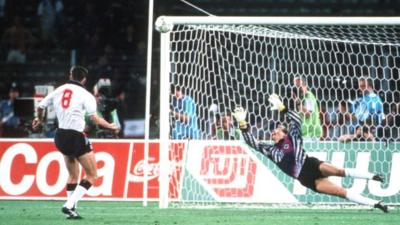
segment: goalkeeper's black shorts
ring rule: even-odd
[[[298,179],[300,183],[306,187],[311,189],[316,192],[317,192],[315,184],[315,180],[322,178],[326,178],[322,174],[319,168],[320,164],[324,162],[316,158],[307,156],[304,163],[301,171],[297,179]]]
[[[55,139],[54,137],[56,148],[64,155],[69,156],[77,158],[88,152],[92,151],[92,145],[82,132],[74,131],[76,130],[64,129],[60,129],[60,128],[56,130]]]

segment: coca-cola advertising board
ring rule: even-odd
[[[32,139],[2,139],[0,142],[0,198],[5,199],[57,199],[64,198],[66,194],[65,188],[68,175],[62,154],[56,150],[54,143],[51,139],[34,140]],[[91,199],[112,200],[139,200],[143,199],[143,185],[146,180],[148,181],[148,199],[158,199],[159,190],[159,144],[155,142],[149,142],[149,154],[148,175],[145,179],[144,154],[145,141],[116,141],[94,140],[92,142],[98,169],[98,179],[94,185],[89,190],[86,197]],[[178,190],[182,168],[178,168],[183,163],[175,163],[175,167],[171,170],[170,198],[178,198]],[[184,148],[178,143],[171,148],[170,159],[177,162],[182,160]],[[84,176],[83,170],[80,177]]]
[[[309,191],[298,182],[283,173],[262,154],[250,148],[242,141],[217,141],[188,140],[184,141],[172,141],[169,150],[169,164],[167,165],[169,182],[169,201],[196,202],[212,201],[217,202],[276,203],[318,202],[339,202],[343,200]],[[92,140],[97,164],[99,177],[84,199],[113,200],[144,200],[144,185],[147,181],[147,200],[158,200],[159,192],[159,158],[160,148],[159,141],[146,142],[142,140]],[[65,187],[68,175],[62,154],[56,150],[52,139],[0,139],[0,199],[64,199],[66,195]],[[375,171],[385,175],[385,183],[374,182],[363,179],[351,179],[336,177],[330,180],[336,184],[389,203],[396,204],[400,203],[400,171],[400,143],[388,144],[383,151],[381,143],[365,143],[349,144],[322,142],[320,143],[305,143],[304,146],[308,154],[341,167],[357,168],[361,171]],[[146,173],[144,148],[147,142],[149,144],[148,169]],[[85,176],[83,171],[81,177]]]

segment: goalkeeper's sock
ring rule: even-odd
[[[84,179],[79,183],[73,193],[68,199],[64,206],[65,207],[71,210],[84,195],[92,185],[90,182]]]
[[[350,168],[345,168],[345,176],[350,177],[356,178],[371,179],[374,177],[374,174],[370,173],[371,172],[360,171],[356,169]]]
[[[379,201],[368,198],[361,195],[352,191],[347,190],[346,197],[347,200],[360,204],[365,205],[373,206],[379,202]]]
[[[67,198],[70,198],[70,195],[71,197],[78,184],[76,183],[70,183],[66,185]],[[77,202],[74,207],[75,208],[77,208]]]

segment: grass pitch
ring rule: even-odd
[[[283,225],[337,225],[342,224],[361,225],[400,224],[400,209],[391,207],[391,213],[385,214],[378,210],[360,209],[245,209],[232,209],[228,208],[216,209],[184,209],[180,208],[158,209],[157,204],[152,203],[147,207],[142,207],[141,203],[137,202],[105,202],[83,201],[79,203],[78,211],[85,218],[82,220],[66,220],[64,216],[61,212],[62,201],[8,201],[0,200],[0,225],[53,225],[64,224],[97,225],[109,224],[122,225],[128,224],[131,225],[202,225],[258,225],[262,224]]]

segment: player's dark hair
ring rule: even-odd
[[[79,81],[79,82],[83,80],[83,79],[87,77],[88,73],[88,69],[82,66],[72,66],[70,70],[70,73],[72,80]]]
[[[183,87],[176,85],[172,84],[171,87],[171,91],[175,92],[176,91],[180,91],[184,94],[185,94],[184,90],[185,91]]]
[[[373,88],[373,81],[370,77],[364,76],[363,76],[359,78],[359,81],[365,81],[367,85],[367,87]]]

